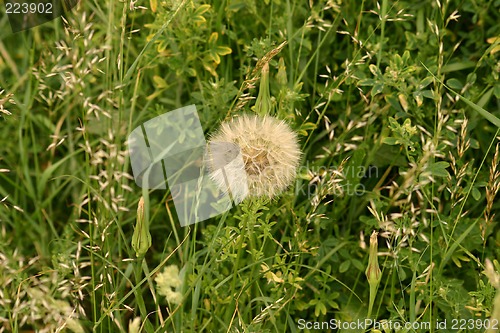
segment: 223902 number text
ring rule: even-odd
[[[51,3],[6,3],[6,14],[52,14],[53,4]]]

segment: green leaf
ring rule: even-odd
[[[468,75],[466,80],[467,84],[472,85],[476,82],[477,78],[477,74],[474,72]]]
[[[306,122],[301,125],[301,129],[306,130],[313,130],[317,128],[317,125],[314,123],[310,122]]]
[[[430,171],[433,176],[440,177],[445,177],[449,176],[449,172],[445,169],[449,167],[449,163],[444,161],[440,161],[430,164],[426,170]]]
[[[453,78],[447,80],[447,84],[450,88],[458,90],[461,90],[463,87],[462,83],[457,79]]]
[[[320,314],[326,315],[327,311],[326,306],[320,301],[319,300],[316,304],[315,309],[315,316],[318,317],[319,317]]]
[[[347,261],[344,261],[339,267],[339,272],[341,273],[345,273],[350,267],[351,263],[348,259]]]
[[[186,71],[191,77],[196,77],[197,75],[197,73],[195,69],[193,68],[187,68]]]
[[[217,64],[221,63],[220,62],[220,58],[218,54],[215,50],[210,50],[209,53],[209,58],[215,62]]]
[[[372,96],[375,96],[383,91],[384,85],[383,83],[376,83],[373,87],[371,91]]]
[[[384,97],[387,102],[395,109],[400,112],[404,112],[404,110],[402,109],[398,98],[392,95],[385,95]]]
[[[497,83],[494,87],[494,93],[495,97],[500,99],[500,83]]]
[[[354,267],[358,269],[360,271],[364,271],[365,269],[365,268],[362,262],[357,259],[352,259],[351,261]]]
[[[404,67],[404,65],[403,60],[399,54],[395,54],[393,58],[394,63],[396,67],[396,69],[402,70]]]
[[[418,87],[418,90],[421,90],[428,86],[428,85],[434,81],[433,77],[431,76],[427,76],[429,77],[424,78],[420,83]]]
[[[481,197],[481,193],[477,187],[473,187],[471,193],[473,198],[477,201],[479,201]]]
[[[359,87],[360,86],[372,86],[376,84],[377,82],[377,80],[373,79],[363,79],[358,82]]]
[[[407,49],[403,54],[402,58],[403,62],[403,63],[407,64],[411,57],[411,56],[409,51]]]
[[[154,82],[156,87],[160,89],[167,88],[168,86],[168,85],[165,80],[161,77],[156,75],[153,76],[153,80]]]
[[[390,145],[396,145],[398,144],[398,140],[396,138],[392,137],[387,137],[383,139],[383,143]]]
[[[317,127],[318,126],[314,123],[310,122],[305,122],[300,126],[299,130],[308,131],[315,130]]]
[[[332,300],[327,300],[327,301],[330,306],[331,307],[335,309],[339,309],[340,308],[338,303]]]
[[[217,46],[216,48],[216,52],[220,55],[222,56],[227,55],[232,53],[232,49],[228,47],[224,46]]]
[[[442,71],[443,73],[457,71],[469,68],[473,68],[477,65],[476,62],[470,61],[460,61],[458,62],[452,63],[446,64],[448,65],[443,66]]]
[[[199,25],[200,24],[205,23],[206,21],[205,17],[201,16],[195,16],[191,19],[191,23],[192,22]]]
[[[434,95],[433,91],[429,90],[425,90],[421,91],[422,96],[430,99],[434,99]]]
[[[209,38],[208,43],[211,44],[215,44],[218,39],[218,33],[216,32],[212,32],[212,33]]]
[[[206,4],[199,6],[195,11],[195,16],[199,16],[202,15],[210,9],[211,5],[207,4]]]

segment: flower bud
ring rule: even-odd
[[[138,204],[136,225],[134,229],[132,240],[132,248],[135,250],[137,258],[143,256],[147,251],[151,245],[151,236],[149,230],[149,221],[146,221],[144,211],[144,199],[141,195],[141,198]]]
[[[279,60],[278,67],[278,72],[276,76],[276,80],[279,85],[283,87],[286,86],[287,86],[288,81],[287,80],[287,75],[286,68],[283,57],[282,56]]]
[[[379,267],[377,254],[378,252],[378,238],[377,240],[378,233],[374,231],[370,238],[370,242],[369,259],[368,266],[365,272],[367,278],[370,285],[378,286],[381,280],[381,271]]]
[[[373,307],[375,301],[376,295],[381,278],[381,271],[378,264],[378,259],[377,255],[378,249],[378,241],[377,239],[378,233],[374,231],[370,238],[370,245],[368,266],[365,272],[368,282],[370,291],[370,295],[368,313],[367,318],[371,318]]]
[[[258,97],[257,97],[254,109],[257,114],[263,117],[264,116],[271,114],[272,108],[272,101],[270,96],[269,77],[269,64],[265,63],[261,71],[261,78]]]

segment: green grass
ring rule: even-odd
[[[129,325],[136,317],[142,332],[308,332],[303,323],[366,320],[430,323],[432,328],[413,328],[399,332],[483,332],[486,319],[499,320],[500,300],[497,296],[500,252],[499,203],[500,65],[500,4],[498,0],[457,1],[310,1],[288,0],[250,1],[147,0],[135,2],[83,1],[66,17],[12,35],[6,14],[0,21],[0,332],[129,332]],[[254,106],[260,89],[261,67],[270,64],[270,114],[287,121],[298,134],[303,154],[296,181],[284,194],[271,200],[248,200],[222,215],[188,227],[180,227],[169,190],[144,192],[134,182],[126,143],[128,134],[147,120],[183,106],[195,104],[207,138],[223,121],[243,112],[263,112]],[[140,197],[144,197],[152,244],[138,259],[132,241]],[[157,276],[172,264],[180,269],[182,303],[178,304],[158,293]],[[373,231],[378,232],[378,258],[381,282],[368,284],[369,240]],[[333,327],[315,331],[336,332]],[[436,327],[446,319],[447,327]]]

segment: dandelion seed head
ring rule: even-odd
[[[243,166],[237,167],[224,168],[225,175],[220,168],[212,171],[211,176],[218,186],[222,188],[226,188],[226,178],[237,184],[231,184],[231,189],[248,189],[248,196],[253,197],[265,196],[272,198],[287,188],[295,178],[301,154],[296,134],[290,128],[284,121],[269,116],[261,117],[254,115],[243,115],[222,124],[220,130],[211,137],[210,144],[219,142],[236,144],[239,148],[243,161]],[[236,196],[241,196],[244,190],[232,194]]]

